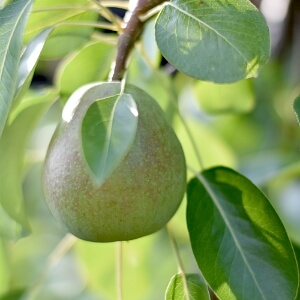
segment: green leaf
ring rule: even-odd
[[[296,245],[294,245],[294,249],[298,264],[299,267],[300,265],[300,244]],[[300,300],[300,288],[299,288],[298,291],[297,298],[296,296],[295,300]],[[300,287],[300,278],[299,279],[299,287]]]
[[[27,45],[23,52],[21,57],[18,71],[17,88],[14,100],[14,104],[18,102],[23,96],[27,91],[30,85],[34,72],[36,66],[42,50],[48,37],[52,30],[52,28],[48,28],[43,31],[31,40]]]
[[[94,29],[92,26],[84,26],[74,25],[76,23],[89,22],[93,22],[97,20],[98,16],[97,12],[85,11],[84,8],[92,5],[91,1],[85,0],[37,0],[34,2],[33,9],[34,13],[30,14],[24,38],[26,43],[39,33],[46,28],[53,27],[60,23],[72,22],[73,25],[66,25],[55,28],[51,34],[42,52],[41,57],[45,59],[55,59],[63,56],[84,44],[89,38]],[[67,9],[54,9],[57,8],[62,8],[64,7]],[[82,10],[75,7],[82,7]]]
[[[75,90],[83,85],[88,83],[97,81],[106,80],[111,66],[112,60],[115,54],[115,47],[107,43],[101,42],[96,42],[89,44],[79,51],[71,55],[65,59],[59,67],[56,78],[56,83],[59,89],[61,94],[68,95],[72,94]]]
[[[10,288],[11,274],[10,262],[8,252],[8,247],[5,246],[7,246],[1,238],[0,240],[0,267],[1,265],[0,272],[0,295],[4,294]],[[0,298],[1,300],[1,295]]]
[[[11,290],[4,294],[5,295],[0,296],[0,300],[18,300],[22,299],[22,297],[26,292],[27,288],[21,288],[17,289]]]
[[[254,107],[255,97],[253,88],[251,80],[244,80],[236,83],[230,84],[217,84],[209,82],[197,82],[194,89],[198,100],[200,104],[202,109],[211,114],[232,113],[244,113],[250,111]]]
[[[155,39],[155,18],[151,18],[153,19],[148,19],[143,28],[143,31],[141,37],[141,50],[143,54],[146,58],[149,63],[150,65],[151,63],[152,68],[157,68],[157,70],[160,66],[161,60],[161,55]]]
[[[295,99],[293,107],[296,114],[297,120],[300,125],[300,96],[299,96]]]
[[[21,54],[21,50],[24,30],[28,15],[33,1],[31,0],[11,0],[0,12],[0,37],[1,35],[0,44],[0,136],[1,136],[12,102],[13,97],[15,93],[16,85],[18,74],[18,66]]]
[[[138,87],[142,89],[155,99],[163,110],[167,119],[171,122],[176,112],[177,101],[176,94],[171,78],[164,72],[160,70],[154,68],[146,63],[147,59],[144,59],[138,51],[135,52],[131,60],[130,65],[128,69],[127,82],[133,84]]]
[[[293,250],[285,230],[278,216],[268,200],[260,190],[246,178],[233,170],[222,167],[217,167],[205,171],[189,182],[187,192],[188,199],[187,210],[187,223],[194,255],[201,271],[210,286],[222,300],[231,300],[235,299],[254,300],[294,299],[297,291],[298,281],[298,272]]]
[[[20,104],[16,109],[12,123],[6,125],[0,140],[0,229],[0,236],[14,240],[26,234],[29,229],[23,198],[22,189],[22,184],[24,157],[26,146],[29,138],[36,124],[55,96],[55,93],[48,91],[47,92],[28,95]]]
[[[231,83],[247,78],[252,77],[256,75],[260,66],[265,63],[269,56],[270,42],[268,28],[264,19],[260,12],[247,0],[205,0],[201,1],[197,0],[188,1],[178,0],[172,0],[163,8],[156,22],[156,39],[163,56],[180,71],[192,77],[206,81],[212,81],[218,83]]]
[[[138,119],[138,113],[136,104],[132,96],[128,94],[121,93],[121,94],[99,100],[93,103],[87,111],[82,124],[82,139],[83,151],[87,162],[94,175],[96,176],[98,184],[101,184],[112,172],[118,165],[128,152],[134,140],[136,132]]]
[[[182,121],[177,117],[174,121],[174,128],[183,148],[187,164],[191,166],[199,166],[199,162],[196,154],[194,146],[198,149],[201,149],[201,157],[204,164],[205,168],[208,168],[220,165],[223,165],[234,168],[237,164],[237,160],[235,155],[232,149],[222,138],[214,129],[204,124],[198,120],[194,120],[190,119],[185,122],[188,127],[188,132]],[[195,145],[191,142],[191,136],[194,141]],[[195,175],[191,172],[189,172],[191,176]]]
[[[209,300],[210,298],[207,284],[199,274],[185,274],[185,276],[187,283],[188,294],[189,300]],[[177,274],[172,277],[167,289],[165,300],[182,300],[187,299],[181,274]]]

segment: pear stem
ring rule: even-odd
[[[160,4],[164,2],[164,0],[139,0],[134,10],[130,14],[129,20],[125,23],[125,27],[122,34],[120,36],[118,42],[118,47],[114,70],[112,78],[112,81],[119,81],[123,79],[126,70],[128,58],[136,42],[140,36],[144,23],[140,18],[147,13],[147,12]]]
[[[122,269],[123,249],[122,245],[123,246],[121,241],[120,241],[116,243],[116,278],[117,294],[117,298],[118,300],[122,300],[123,298],[122,278]]]
[[[168,228],[166,225],[166,227],[167,233],[169,237],[172,247],[176,257],[178,267],[178,271],[180,274],[182,278],[183,285],[185,298],[186,300],[190,300],[190,296],[189,295],[187,282],[184,269],[182,260],[180,256],[179,249],[175,238]]]

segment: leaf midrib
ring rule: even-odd
[[[217,196],[215,194],[213,190],[210,186],[210,184],[203,175],[199,174],[196,175],[198,179],[204,186],[209,193],[222,218],[232,237],[241,256],[251,275],[255,284],[257,287],[261,295],[264,300],[267,300],[264,295],[263,291],[261,289],[259,284],[256,279],[255,274],[250,265],[247,259],[243,253],[243,249],[238,240],[232,227],[221,206],[218,202]]]
[[[105,148],[104,155],[102,158],[101,163],[102,161],[101,166],[103,163],[103,169],[102,167],[103,172],[101,172],[101,181],[104,180],[104,175],[106,171],[107,160],[109,151],[112,132],[112,128],[113,124],[114,116],[117,104],[119,101],[122,95],[123,94],[118,94],[113,107],[111,114],[112,117],[110,118],[109,123],[108,130],[105,141]]]
[[[215,29],[204,22],[197,18],[193,15],[186,11],[181,8],[173,3],[169,2],[167,5],[171,6],[187,16],[193,19],[208,29],[212,31],[218,36],[221,38],[233,48],[242,58],[247,64],[249,63],[247,59],[242,54],[239,50],[239,49],[234,46],[229,40]]]

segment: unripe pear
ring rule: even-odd
[[[81,131],[82,123],[88,109],[96,100],[118,94],[122,85],[118,82],[111,83],[99,83],[87,89],[81,89],[71,96],[63,110],[62,121],[55,132],[48,149],[43,172],[43,184],[46,201],[54,216],[64,224],[70,232],[81,239],[97,242],[108,242],[135,239],[155,232],[164,226],[174,214],[182,201],[186,186],[186,168],[184,156],[181,145],[158,104],[147,94],[141,90],[131,85],[126,86],[124,92],[132,96],[136,104],[138,115],[136,132],[130,149],[113,170],[100,184],[96,182],[83,154],[81,139]]]

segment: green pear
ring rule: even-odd
[[[83,120],[89,108],[96,100],[106,98],[120,93],[121,85],[118,81],[109,83],[99,83],[86,88],[81,88],[70,97],[63,111],[62,120],[53,136],[48,149],[44,166],[43,179],[44,192],[46,201],[54,216],[65,225],[72,234],[84,240],[99,242],[109,242],[135,239],[155,232],[165,226],[175,213],[181,203],[186,187],[186,168],[184,154],[180,143],[156,101],[143,91],[131,85],[126,85],[123,92],[131,95],[136,104],[138,115],[136,131],[130,148],[114,168],[104,179],[101,183],[97,182],[88,165],[82,150],[81,133]]]

